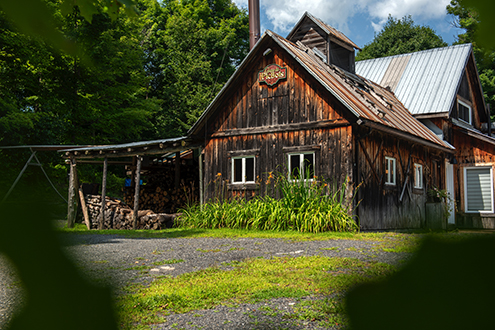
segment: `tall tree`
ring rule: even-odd
[[[480,33],[481,24],[480,15],[477,9],[473,7],[466,7],[463,2],[456,0],[452,0],[450,4],[447,8],[448,13],[453,16],[454,20],[453,22],[454,26],[464,29],[464,33],[458,35],[455,44],[472,43],[477,66],[486,103],[490,105],[492,117],[495,117],[495,54],[494,47],[490,47],[490,43],[482,42],[481,44],[478,42]]]
[[[249,26],[247,13],[234,5],[231,0],[169,0],[158,6],[150,6],[144,15],[149,18],[150,36],[146,43],[149,59],[147,69],[152,79],[151,84],[152,88],[151,95],[163,101],[162,110],[154,122],[158,131],[167,136],[183,135],[197,119],[246,55],[249,47]]]
[[[427,26],[416,25],[410,16],[405,16],[401,19],[396,19],[390,16],[380,32],[374,37],[373,41],[363,47],[356,57],[356,61],[395,55],[419,51],[434,48],[448,46],[441,37],[436,34],[434,30]]]

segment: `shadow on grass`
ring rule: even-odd
[[[404,330],[413,329],[494,329],[493,317],[495,289],[493,282],[495,275],[495,238],[491,235],[477,235],[468,239],[456,240],[437,237],[427,237],[413,257],[404,267],[391,276],[380,282],[360,285],[347,294],[347,310],[350,320],[351,329],[400,329]]]
[[[20,311],[16,312],[11,322],[7,327],[8,330],[33,329],[49,329],[53,330],[80,329],[103,329],[107,330],[118,329],[117,322],[109,289],[93,285],[86,281],[77,270],[73,262],[66,257],[62,250],[58,239],[48,215],[49,211],[44,203],[27,199],[23,201],[0,205],[0,253],[4,254],[15,268],[25,291],[25,300]]]

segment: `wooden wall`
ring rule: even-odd
[[[218,197],[221,192],[227,196],[238,195],[240,191],[243,195],[250,196],[257,194],[263,195],[271,192],[273,181],[267,185],[270,172],[287,174],[287,154],[296,151],[315,151],[315,175],[328,181],[340,183],[344,182],[348,175],[352,180],[352,145],[351,126],[345,126],[331,129],[321,129],[283,132],[216,138],[210,140],[205,151],[207,168],[205,172],[206,194],[208,199]],[[230,184],[232,176],[231,169],[231,159],[238,151],[246,151],[246,155],[255,155],[255,175],[257,179],[255,184]]]
[[[455,156],[458,163],[454,167],[454,179],[456,203],[458,212],[463,213],[465,209],[464,197],[464,167],[481,166],[485,166],[492,167],[495,174],[495,145],[473,137],[461,132],[459,128],[454,128],[453,141],[457,151]],[[478,225],[483,225],[482,229],[486,227],[481,220],[478,224],[470,218],[479,218],[479,215],[473,214],[468,214],[458,217],[456,220],[461,227],[478,227]],[[495,217],[495,214],[482,214],[486,217]],[[489,228],[494,226],[493,220],[491,220]]]
[[[273,51],[270,56],[259,56],[245,72],[244,78],[232,83],[232,88],[215,115],[208,122],[208,136],[205,148],[205,178],[207,199],[218,195],[220,178],[229,196],[240,190],[250,196],[256,193],[265,194],[269,171],[285,172],[287,167],[287,156],[288,152],[315,150],[315,174],[329,180],[341,182],[348,176],[352,176],[352,130],[347,111],[342,104],[321,87],[300,65],[278,48],[277,44],[270,44]],[[244,150],[249,154],[256,154],[255,173],[258,184],[252,185],[231,185],[231,157]],[[273,63],[288,68],[288,78],[271,87],[257,81],[258,72],[264,69],[267,65]]]
[[[445,167],[443,161],[443,155],[417,144],[375,131],[371,133],[365,129],[360,129],[360,133],[356,135],[357,182],[361,183],[357,196],[360,203],[357,210],[361,229],[366,230],[407,229],[425,227],[425,204],[427,200],[427,191],[433,185],[441,185],[444,180]],[[396,158],[396,186],[385,185],[385,160],[386,156]],[[414,162],[423,165],[423,189],[414,189]]]

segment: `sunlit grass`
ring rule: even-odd
[[[200,309],[209,309],[222,304],[234,305],[245,302],[265,301],[270,299],[283,297],[296,298],[314,295],[328,296],[341,293],[346,289],[357,283],[380,277],[391,272],[394,268],[386,264],[365,262],[354,259],[315,256],[311,257],[260,259],[249,259],[243,262],[232,264],[233,270],[222,270],[218,268],[210,268],[196,272],[174,277],[163,278],[155,281],[148,287],[140,287],[132,294],[121,297],[118,305],[122,322],[128,325],[135,323],[150,323],[163,322],[163,316],[170,312],[182,313]],[[315,302],[314,313],[320,313],[322,321],[331,319],[334,313],[341,313],[340,309],[327,308],[325,304]]]

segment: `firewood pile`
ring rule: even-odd
[[[105,212],[104,229],[133,229],[133,209],[123,202],[117,199],[106,196],[105,200],[106,202]],[[173,214],[156,213],[151,210],[139,210],[138,212],[137,229],[153,229],[155,230],[167,228],[171,228],[177,215]],[[88,213],[91,225],[91,229],[98,229],[101,210],[101,195],[85,195],[85,201],[88,209]]]
[[[171,169],[165,170],[149,172],[146,176],[146,184],[140,187],[139,205],[140,209],[149,209],[159,213],[175,213],[181,208],[193,203],[198,202],[199,198],[199,193],[198,170],[197,166],[181,167],[181,178],[179,187],[175,189],[175,171]],[[134,187],[127,187],[124,191],[124,201],[129,205],[134,205]]]

